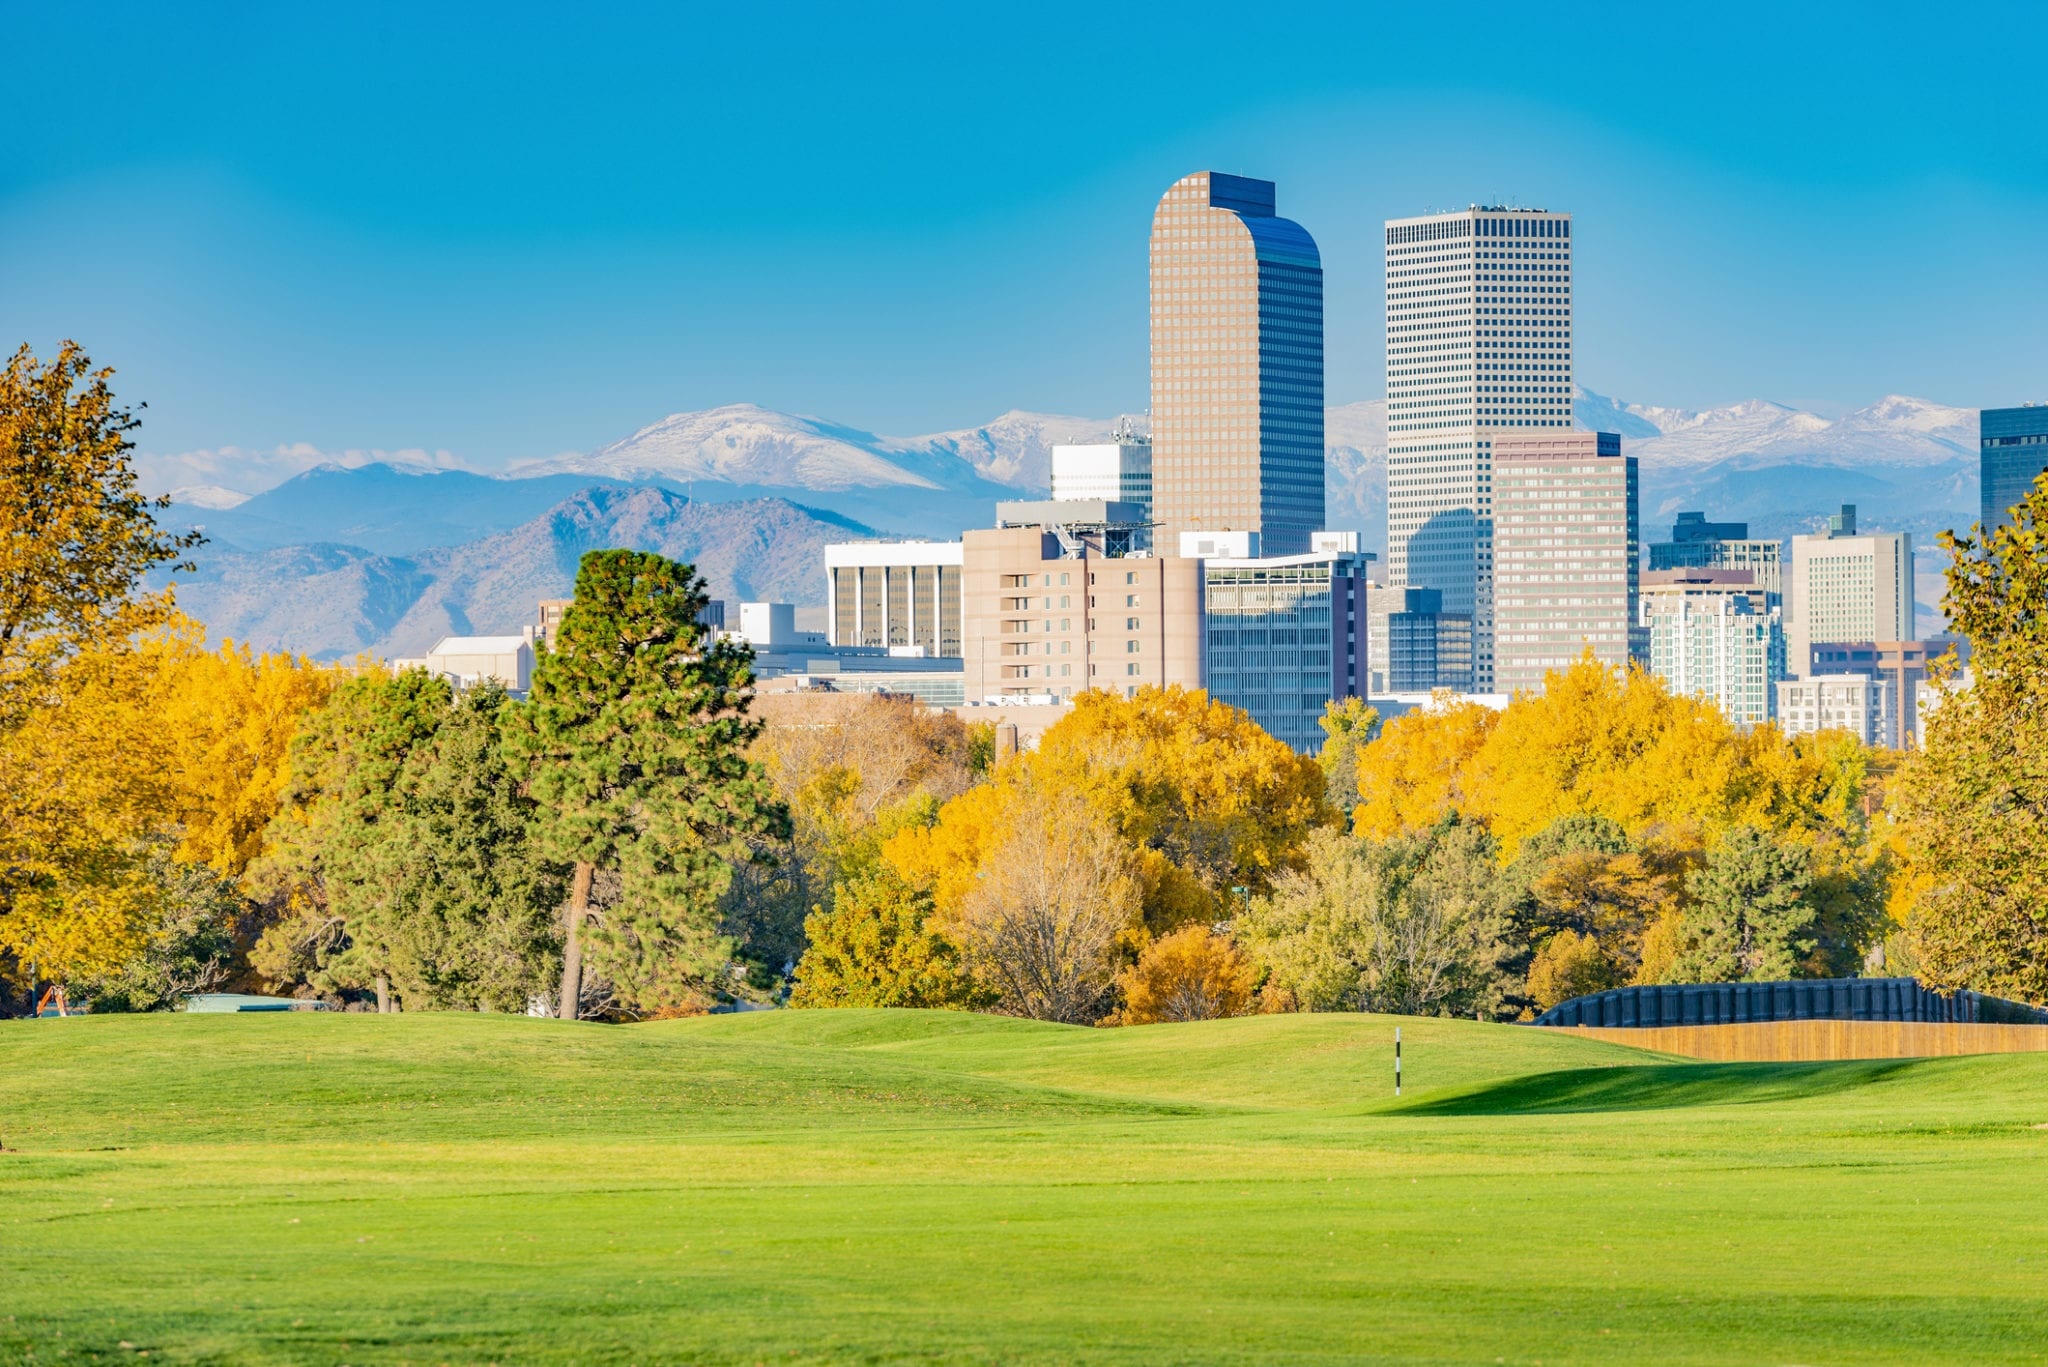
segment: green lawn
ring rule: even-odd
[[[1391,1098],[1391,1019],[1308,1015],[1099,1032],[940,1012],[782,1012],[618,1028],[475,1016],[162,1016],[0,1024],[0,1362],[578,1363],[1476,1361],[1481,1363],[2043,1361],[2048,1348],[2048,1055],[1829,1065],[1699,1065],[1512,1027],[1404,1020],[1409,1096]]]

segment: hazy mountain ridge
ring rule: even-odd
[[[321,465],[232,507],[212,507],[234,491],[209,487],[178,503],[179,520],[204,527],[214,542],[180,600],[218,634],[335,657],[366,649],[416,654],[444,632],[514,629],[530,618],[534,599],[566,593],[582,549],[627,544],[695,560],[721,597],[822,601],[822,544],[879,535],[953,539],[966,527],[989,525],[997,499],[1044,495],[1054,443],[1107,438],[1113,421],[1013,411],[984,426],[905,440],[744,404],[671,416],[583,457],[562,457],[491,476],[426,462]],[[1967,526],[1977,514],[1975,412],[1893,395],[1834,420],[1762,399],[1699,410],[1625,403],[1581,388],[1574,407],[1580,426],[1620,432],[1641,464],[1643,540],[1661,540],[1675,511],[1698,507],[1717,519],[1749,521],[1752,535],[1780,537],[1811,529],[1844,502],[1856,503],[1866,528],[1912,531],[1924,547],[1941,528]],[[1384,551],[1386,492],[1385,402],[1375,399],[1326,410],[1327,526],[1360,531],[1368,548]]]
[[[861,523],[778,499],[702,504],[660,487],[595,486],[576,493],[517,528],[458,545],[397,557],[349,545],[321,544],[252,550],[216,543],[197,552],[198,574],[178,580],[178,605],[206,624],[212,635],[246,641],[261,649],[289,649],[327,660],[367,651],[386,657],[421,654],[445,634],[516,632],[534,619],[538,600],[569,595],[579,559],[586,550],[616,547],[650,550],[694,564],[714,595],[732,602],[765,599],[811,603],[823,598],[822,546],[832,542],[873,536]]]

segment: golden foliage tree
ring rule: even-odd
[[[993,843],[989,859],[953,917],[939,922],[940,932],[960,944],[969,973],[990,992],[1002,1013],[1074,1024],[1092,1023],[1106,1015],[1115,973],[1118,941],[1137,926],[1141,887],[1130,865],[1130,851],[1107,816],[1077,792],[1034,782],[1019,788],[1007,827]]]
[[[1467,806],[1466,777],[1471,761],[1499,721],[1499,714],[1477,703],[1447,703],[1401,715],[1382,727],[1376,741],[1359,754],[1356,765],[1360,803],[1354,812],[1355,829],[1359,835],[1383,838],[1431,827],[1448,815]]]
[[[1907,917],[1907,938],[1925,981],[1942,988],[1965,987],[2034,1002],[2048,1002],[2048,478],[2043,478],[2015,508],[2011,524],[1973,537],[1942,537],[1951,554],[1945,603],[1952,628],[1971,639],[1973,683],[1963,687],[1952,655],[1935,670],[1940,703],[1927,722],[1925,748],[1901,768],[1894,786],[1903,842],[1911,857],[1918,896]]]
[[[80,347],[66,341],[55,359],[44,365],[23,345],[0,372],[0,731],[19,723],[28,709],[50,702],[57,669],[84,652],[109,650],[170,617],[170,592],[139,593],[146,574],[179,558],[201,539],[196,533],[170,534],[159,528],[154,515],[170,506],[167,498],[150,499],[137,492],[128,436],[139,425],[132,412],[118,405],[110,388],[111,369],[95,369]]]
[[[886,865],[846,881],[836,888],[830,909],[819,907],[805,920],[807,947],[798,966],[790,1005],[801,1008],[842,1007],[962,1008],[986,1004],[987,994],[962,972],[958,947],[930,924],[933,907],[930,891],[912,886]]]
[[[1256,975],[1254,969],[1230,939],[1205,926],[1189,924],[1147,945],[1136,963],[1125,968],[1116,980],[1125,1005],[1116,1018],[1121,1025],[1204,1020],[1244,1015],[1251,1005]]]

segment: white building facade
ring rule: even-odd
[[[1529,430],[1563,432],[1572,428],[1572,243],[1570,215],[1546,211],[1475,206],[1460,212],[1386,222],[1386,269],[1389,588],[1438,588],[1446,612],[1472,615],[1475,688],[1494,689],[1494,434]]]
[[[1786,640],[1780,611],[1771,597],[1742,571],[1681,571],[1648,574],[1639,594],[1641,622],[1647,637],[1649,671],[1665,682],[1673,694],[1711,701],[1734,723],[1745,730],[1776,719],[1778,684],[1787,677]]]
[[[1911,533],[1857,533],[1853,505],[1845,507],[1825,532],[1792,537],[1792,556],[1785,601],[1790,669],[1802,675],[1810,672],[1811,646],[1820,643],[1902,641],[1914,640],[1913,551]]]
[[[1121,433],[1118,440],[1106,443],[1054,445],[1051,454],[1051,498],[1058,501],[1098,500],[1138,505],[1149,519],[1152,501],[1152,450],[1148,440]]]
[[[1890,729],[1890,689],[1884,681],[1859,675],[1817,675],[1782,681],[1776,685],[1779,727],[1788,735],[1810,734],[1827,730],[1846,730],[1872,746],[1884,744]]]
[[[962,542],[860,542],[825,546],[828,639],[835,646],[889,649],[915,647],[932,657],[959,657],[962,652]]]

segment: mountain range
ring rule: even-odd
[[[1044,495],[1054,443],[1106,439],[1115,421],[1013,411],[984,426],[906,439],[744,404],[672,415],[585,455],[561,456],[490,475],[417,461],[318,466],[245,500],[217,485],[174,491],[177,518],[207,531],[198,575],[182,582],[179,601],[217,634],[331,658],[359,653],[419,654],[442,633],[513,630],[531,619],[535,599],[566,594],[583,549],[626,544],[693,560],[719,597],[821,603],[824,589],[818,549],[827,542],[885,535],[946,539],[989,520],[993,501]],[[1574,404],[1579,427],[1620,432],[1641,466],[1644,540],[1656,540],[1681,507],[1751,523],[1751,535],[1779,537],[1810,529],[1845,502],[1857,503],[1862,526],[1913,531],[1924,545],[1943,527],[1965,526],[1976,517],[1976,412],[1893,395],[1836,419],[1762,400],[1700,410],[1629,404],[1581,388]],[[1361,531],[1369,548],[1385,544],[1385,404],[1371,400],[1326,411],[1328,526]]]

